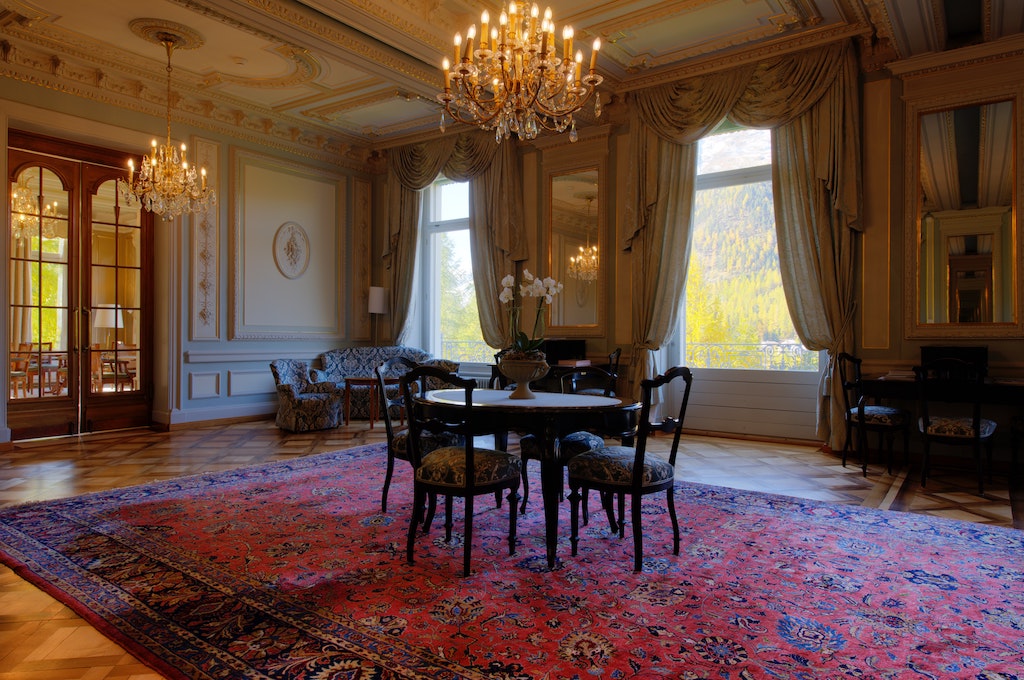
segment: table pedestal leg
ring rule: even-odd
[[[556,563],[556,547],[558,535],[558,515],[563,482],[563,471],[559,455],[557,437],[551,436],[545,438],[546,455],[541,459],[541,482],[545,521],[545,537],[548,567],[554,570]]]

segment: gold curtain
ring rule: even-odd
[[[639,391],[639,379],[657,373],[651,352],[663,345],[674,325],[674,316],[665,303],[678,304],[686,278],[673,269],[685,269],[686,257],[665,248],[666,238],[656,236],[656,230],[675,230],[685,235],[675,241],[688,241],[695,161],[683,157],[681,176],[665,176],[664,165],[650,160],[673,152],[671,144],[693,144],[726,116],[747,127],[771,128],[776,219],[783,283],[792,319],[802,342],[810,349],[829,349],[831,369],[823,375],[818,408],[818,433],[834,446],[841,445],[838,432],[831,432],[831,422],[842,422],[839,386],[830,384],[832,357],[852,347],[854,229],[858,229],[861,191],[857,75],[852,45],[846,41],[792,55],[785,55],[758,64],[632,93],[634,114],[629,153],[635,173],[626,208],[626,239],[623,245],[640,263],[634,290],[634,390]],[[651,142],[652,132],[662,138],[658,145]],[[651,168],[660,168],[652,178]]]
[[[421,212],[421,191],[427,187],[442,173],[451,180],[470,182],[470,203],[469,220],[477,299],[484,340],[494,347],[499,347],[507,334],[507,324],[497,298],[499,282],[504,273],[512,271],[515,261],[526,259],[526,243],[523,227],[522,189],[518,155],[513,144],[495,144],[491,135],[473,132],[405,146],[390,151],[388,171],[388,242],[384,257],[392,291],[390,310],[398,343],[405,334],[405,326],[413,303],[414,267]]]

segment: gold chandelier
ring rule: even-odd
[[[589,238],[590,210],[594,196],[587,196],[587,237],[586,246],[579,246],[579,254],[569,257],[568,274],[571,278],[587,283],[595,281],[598,277],[599,265],[598,245],[590,245]]]
[[[571,142],[578,139],[573,114],[581,109],[594,94],[594,116],[601,115],[601,100],[596,88],[604,79],[596,73],[596,58],[601,45],[600,37],[594,40],[587,73],[582,73],[583,51],[573,52],[574,31],[570,25],[562,30],[562,51],[559,57],[555,44],[555,27],[549,7],[541,19],[535,2],[527,14],[524,2],[512,1],[501,14],[497,27],[490,27],[488,11],[482,13],[479,45],[474,49],[476,25],[469,26],[465,46],[459,33],[454,37],[453,60],[443,59],[444,92],[436,96],[444,107],[441,117],[441,131],[445,131],[445,111],[455,120],[495,131],[495,139],[499,143],[514,133],[521,139],[534,139],[541,128],[561,133],[569,128]]]
[[[27,178],[23,176],[12,189],[11,196],[11,208],[12,216],[11,225],[13,238],[18,241],[35,236],[50,239],[64,236],[60,227],[60,219],[57,202],[47,203],[40,208],[41,198],[34,196],[33,191],[28,185]],[[39,230],[41,216],[41,233]]]
[[[174,49],[184,38],[169,31],[158,30],[152,34],[152,39],[165,47],[167,55],[166,143],[159,146],[156,139],[152,140],[149,155],[144,155],[142,164],[137,173],[132,159],[128,161],[129,172],[127,182],[122,179],[117,180],[121,196],[129,206],[136,199],[146,209],[170,220],[186,212],[194,213],[203,211],[216,202],[215,192],[206,185],[206,169],[202,168],[198,177],[195,167],[189,165],[184,142],[180,146],[180,150],[171,143],[171,57]],[[201,184],[196,183],[201,176]]]

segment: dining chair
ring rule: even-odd
[[[603,369],[593,366],[576,368],[560,376],[561,393],[587,393],[577,391],[580,387],[586,385],[599,387],[600,396],[611,396],[614,389],[616,377]],[[558,443],[561,460],[566,461],[579,454],[592,449],[603,447],[605,442],[601,435],[583,430],[574,432],[559,438]],[[520,512],[525,514],[529,496],[529,485],[527,471],[527,460],[541,460],[545,453],[542,442],[534,435],[524,435],[520,440],[520,448],[523,465],[522,481],[523,491]],[[588,524],[589,516],[586,500],[584,498],[584,524]]]
[[[415,538],[428,497],[433,494],[446,496],[446,509],[450,509],[451,497],[464,498],[464,536],[463,575],[469,576],[471,568],[472,530],[475,496],[508,490],[509,516],[508,538],[509,556],[515,553],[517,504],[522,462],[517,455],[495,449],[475,447],[475,439],[473,393],[476,383],[474,379],[463,379],[436,366],[420,365],[401,375],[399,384],[406,407],[409,427],[408,450],[414,473],[413,484],[414,497],[407,542],[407,562],[413,564]],[[432,416],[424,403],[415,399],[416,394],[425,392],[429,381],[435,384],[443,384],[462,391],[465,403],[457,418],[441,420]],[[454,446],[444,446],[428,452],[426,448],[426,435],[443,433],[461,437],[461,443]],[[445,540],[451,541],[450,525]]]
[[[680,548],[680,535],[674,500],[674,484],[675,468],[680,438],[693,379],[689,368],[677,366],[654,378],[641,380],[642,397],[640,421],[634,446],[606,446],[577,455],[568,462],[568,474],[571,508],[571,543],[573,556],[577,554],[579,527],[579,508],[581,500],[590,490],[594,489],[610,496],[617,496],[619,505],[618,536],[624,538],[624,499],[627,494],[631,502],[631,521],[634,544],[634,572],[641,572],[643,553],[641,518],[642,497],[664,491],[669,515],[673,526],[673,554],[678,555]],[[678,380],[682,380],[683,388],[677,417],[668,416],[654,423],[651,419],[653,391]],[[667,460],[647,452],[647,439],[656,432],[672,433],[672,442]]]
[[[27,397],[29,392],[29,359],[27,355],[20,353],[12,352],[10,355],[10,366],[9,371],[10,393],[12,398],[18,398],[18,391],[20,387],[21,397]]]
[[[991,471],[993,437],[997,426],[995,421],[981,417],[982,394],[986,373],[985,367],[977,363],[957,358],[942,358],[914,368],[919,397],[919,430],[923,438],[924,453],[920,483],[925,486],[929,470],[932,444],[971,447],[977,469],[979,495],[984,493],[984,465],[981,455],[982,445],[986,450],[988,465]]]
[[[387,442],[387,465],[381,500],[381,511],[386,514],[389,489],[394,474],[395,459],[410,462],[408,445],[409,433],[408,428],[396,426],[396,419],[403,425],[406,405],[398,385],[388,383],[388,378],[398,378],[417,366],[417,362],[402,356],[396,356],[384,362],[374,369],[378,383],[377,391],[381,402],[380,414],[385,426]],[[456,445],[459,441],[457,436],[446,433],[427,433],[423,439],[424,452],[428,452],[440,447]],[[428,510],[427,517],[432,517],[436,496],[432,496],[430,500],[431,506]]]
[[[888,473],[892,474],[894,440],[896,435],[901,432],[905,464],[909,463],[909,437],[912,415],[905,409],[870,402],[862,391],[862,359],[848,353],[840,353],[836,358],[836,366],[840,382],[843,387],[844,417],[846,433],[842,453],[842,467],[846,466],[847,457],[853,446],[853,435],[856,430],[856,448],[861,457],[863,476],[867,476],[868,454],[868,432],[878,432],[880,452],[887,443],[888,461]]]

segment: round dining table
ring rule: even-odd
[[[556,564],[556,546],[558,534],[558,510],[563,488],[563,468],[565,461],[560,457],[559,438],[576,431],[589,430],[605,437],[617,438],[626,444],[631,443],[636,431],[641,403],[628,399],[593,395],[535,392],[533,399],[510,399],[511,391],[475,388],[472,393],[472,429],[482,435],[494,434],[497,442],[503,441],[508,432],[534,435],[542,445],[541,478],[545,523],[545,539],[548,568],[553,569]],[[430,391],[417,398],[428,417],[457,418],[466,407],[464,389],[442,389]]]

